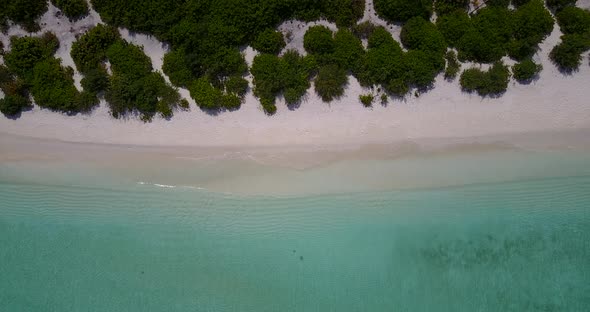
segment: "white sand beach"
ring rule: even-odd
[[[502,135],[509,138],[510,134],[555,131],[567,131],[590,128],[590,69],[587,52],[579,71],[569,76],[561,74],[548,58],[549,51],[559,40],[561,33],[557,24],[554,31],[541,45],[541,49],[535,56],[535,60],[544,66],[538,80],[524,86],[512,80],[506,93],[498,98],[486,98],[462,92],[457,80],[448,83],[440,74],[433,89],[418,96],[412,94],[403,99],[390,99],[386,105],[381,105],[377,90],[363,89],[351,76],[344,97],[330,103],[323,103],[311,87],[299,108],[289,110],[282,99],[277,100],[277,113],[273,116],[265,116],[257,99],[249,92],[241,109],[212,116],[200,110],[190,98],[187,90],[180,91],[191,103],[191,111],[177,111],[171,120],[156,118],[149,124],[132,117],[120,120],[111,118],[105,103],[88,115],[68,116],[35,107],[16,119],[0,118],[0,133],[43,139],[52,139],[71,142],[161,146],[228,147],[243,147],[368,144],[382,144],[431,138],[463,138]],[[54,31],[60,39],[61,46],[57,53],[65,65],[74,66],[69,51],[74,38],[101,20],[94,10],[88,17],[72,24],[64,16],[56,17],[57,9],[50,4],[49,10],[42,18],[43,31]],[[163,56],[168,48],[153,38],[142,34],[130,34],[126,29],[119,29],[124,39],[144,47],[156,70],[161,70]],[[286,22],[278,28],[293,35],[287,46],[303,52],[302,37],[309,24],[297,22]],[[377,96],[373,108],[364,108],[357,97],[370,91]],[[21,28],[13,26],[7,34],[0,34],[0,38],[8,48],[9,36],[26,34]],[[385,23],[376,17],[373,10],[367,10],[363,19],[379,24]],[[245,50],[247,60],[251,61],[255,51],[247,46]],[[388,27],[395,37],[399,36],[399,26]],[[463,69],[473,65],[463,63]],[[81,77],[76,72],[76,83]],[[506,64],[513,64],[506,58]],[[588,4],[582,0],[581,6]]]

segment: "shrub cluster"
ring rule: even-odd
[[[116,119],[131,113],[138,113],[143,121],[150,121],[157,112],[166,119],[172,117],[173,111],[180,103],[180,96],[175,88],[166,83],[161,74],[154,72],[150,60],[140,47],[128,43],[121,39],[117,30],[110,26],[98,25],[79,38],[72,46],[71,54],[75,64],[83,76],[81,83],[89,102],[98,103],[98,96],[103,93],[109,105],[112,114]],[[108,75],[105,65],[107,59],[111,66],[112,76]]]
[[[69,67],[63,67],[58,59],[53,56],[59,45],[59,40],[51,33],[46,33],[39,37],[11,37],[11,51],[4,58],[7,67],[8,77],[14,77],[7,80],[9,85],[7,94],[11,96],[9,115],[17,115],[28,103],[21,98],[27,98],[28,91],[33,96],[35,103],[41,107],[70,114],[89,111],[94,103],[88,103],[88,95],[80,92],[75,88],[73,78],[73,69]],[[20,97],[16,101],[15,97]]]
[[[360,102],[366,107],[371,107],[373,103],[374,99],[374,96],[371,94],[363,94],[365,95],[360,95],[359,98]]]
[[[0,64],[0,88],[4,94],[4,98],[0,99],[0,112],[6,116],[11,117],[17,116],[19,114],[25,109],[31,106],[31,103],[29,99],[29,93],[23,81],[10,72],[6,66]]]
[[[507,88],[510,76],[510,73],[507,66],[506,66],[500,62],[496,62],[491,66],[489,70],[484,72],[476,68],[471,68],[463,71],[460,78],[460,82],[462,89],[468,92],[476,92],[482,96],[492,95],[493,96],[499,95],[505,92]]]
[[[472,18],[463,10],[456,10],[441,16],[437,19],[437,26],[449,44],[457,48],[459,59],[487,63],[491,63],[499,60],[507,54],[517,60],[523,60],[532,56],[538,50],[538,45],[553,29],[554,22],[552,16],[545,8],[541,0],[531,0],[519,6],[513,11],[509,10],[504,3],[488,6],[480,10]]]
[[[7,30],[8,20],[20,25],[26,30],[30,32],[34,32],[40,30],[40,27],[37,21],[41,15],[43,15],[47,10],[48,5],[46,0],[4,0],[0,2],[0,27],[3,31]]]
[[[251,71],[254,77],[254,95],[260,99],[263,108],[266,113],[270,115],[276,113],[275,99],[278,95],[282,94],[287,104],[292,105],[297,104],[310,86],[310,79],[317,65],[313,57],[309,56],[303,57],[293,50],[289,50],[281,57],[269,54],[262,54],[255,57]]]
[[[530,81],[534,79],[542,69],[542,65],[534,63],[532,59],[527,59],[523,61],[512,66],[512,73],[514,78],[521,83],[525,83]]]
[[[559,26],[564,34],[561,38],[561,42],[553,48],[549,55],[551,59],[561,71],[568,73],[578,70],[581,63],[581,55],[590,48],[590,11],[585,10],[572,6],[565,6],[562,10],[558,11],[556,15]]]
[[[285,46],[281,35],[273,30],[281,22],[288,19],[313,20],[323,17],[341,27],[352,26],[363,15],[365,4],[364,0],[251,0],[224,0],[212,1],[190,0],[154,0],[150,1],[134,0],[125,1],[113,0],[92,0],[93,5],[104,21],[114,26],[121,26],[137,31],[145,32],[155,35],[158,39],[170,43],[172,50],[165,56],[163,70],[175,85],[190,88],[197,79],[205,78],[214,89],[228,96],[227,90],[231,89],[226,83],[233,77],[243,76],[247,71],[247,67],[239,47],[249,44],[262,53],[277,54]],[[234,102],[236,97],[231,97]]]
[[[87,2],[84,0],[51,0],[52,4],[61,10],[71,21],[75,21],[81,19],[85,17],[89,14],[89,10]]]

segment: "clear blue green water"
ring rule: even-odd
[[[474,184],[456,187],[352,194],[277,197],[228,195],[186,188],[161,188],[150,185],[138,185],[126,188],[61,185],[57,183],[33,183],[0,178],[0,311],[588,311],[590,307],[590,174],[585,167],[576,176],[542,177],[497,183]]]

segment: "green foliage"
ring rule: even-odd
[[[336,65],[333,64],[320,67],[316,78],[314,82],[316,93],[321,97],[323,101],[328,102],[332,101],[334,99],[338,98],[344,94],[344,86],[348,83],[348,78],[345,70]]]
[[[41,107],[70,114],[90,110],[92,106],[85,102],[73,84],[73,68],[63,67],[58,59],[53,56],[59,45],[55,35],[46,33],[39,37],[11,37],[12,50],[4,57],[9,72],[16,74],[16,81],[22,81],[23,85],[20,91],[9,90],[6,94],[13,96],[11,107],[16,107],[14,103],[26,103],[21,99],[15,99],[16,95],[26,98],[29,90],[36,102]]]
[[[376,11],[382,18],[391,22],[402,23],[407,21],[413,17],[419,16],[429,20],[432,12],[433,1],[429,0],[374,0],[374,6]]]
[[[359,98],[360,102],[366,107],[371,107],[374,100],[374,96],[371,94],[366,94],[364,95],[360,95]]]
[[[37,37],[24,37],[20,38],[16,37],[11,37],[11,51],[4,56],[4,60],[9,70],[24,79],[31,78],[32,70],[37,63],[49,58],[51,58],[54,52],[54,45],[44,45],[45,41]]]
[[[466,14],[469,4],[469,0],[437,0],[434,4],[434,9],[438,16],[442,16],[450,13],[456,11],[465,12]]]
[[[283,37],[282,33],[269,28],[259,34],[253,42],[252,40],[252,47],[257,50],[263,53],[278,54],[284,48],[286,44]]]
[[[251,71],[254,77],[254,95],[260,98],[262,106],[269,115],[277,108],[273,108],[276,96],[282,93],[288,105],[292,105],[297,103],[305,93],[310,85],[309,79],[316,66],[313,61],[313,57],[302,57],[295,51],[289,50],[281,57],[268,54],[256,55]]]
[[[59,8],[71,21],[75,21],[83,18],[88,15],[89,11],[88,5],[85,0],[51,0],[52,4]]]
[[[3,23],[6,23],[6,18],[17,24],[21,25],[26,31],[33,32],[40,30],[40,28],[37,21],[47,10],[48,5],[46,0],[3,0],[0,6],[0,20],[4,19]]]
[[[332,31],[326,27],[321,25],[313,26],[308,29],[304,36],[304,47],[307,52],[311,54],[315,54],[324,55],[333,53],[335,46]]]
[[[500,62],[495,62],[488,71],[485,72],[475,68],[471,68],[466,70],[461,74],[460,83],[463,89],[468,92],[477,92],[480,96],[495,95],[499,95],[506,91],[510,77],[510,73],[507,66],[504,65]]]
[[[372,47],[370,47],[364,57],[361,65],[358,71],[355,75],[359,81],[363,86],[369,86],[377,84],[387,85],[390,80],[401,77],[405,74],[405,70],[403,62],[403,53],[398,43],[388,34],[391,41],[376,40]],[[375,37],[378,32],[376,30],[370,40]]]
[[[570,6],[574,6],[577,0],[546,0],[546,3],[549,8],[555,12],[558,12],[563,9]]]
[[[0,88],[4,94],[4,98],[0,99],[0,112],[6,116],[11,117],[17,116],[19,114],[25,109],[31,106],[31,101],[30,103],[28,92],[23,82],[13,75],[6,66],[0,64]]]
[[[448,51],[445,56],[446,62],[446,68],[444,73],[445,79],[450,80],[454,80],[459,72],[461,66],[457,59],[456,53],[453,51]]]
[[[227,93],[230,93],[236,95],[241,98],[242,97],[244,97],[248,89],[249,85],[248,81],[242,77],[240,76],[232,76],[226,81],[225,85]]]
[[[121,37],[115,28],[101,24],[99,24],[87,32],[72,44],[72,48],[70,53],[78,70],[82,73],[99,68],[100,64],[106,60],[106,53],[109,47],[117,41]]]
[[[31,104],[28,98],[18,95],[5,95],[5,97],[0,100],[0,112],[8,117],[12,117],[16,116],[31,105]]]
[[[186,87],[190,84],[193,79],[193,75],[187,64],[186,55],[184,49],[176,49],[178,50],[171,51],[165,54],[163,61],[163,72],[168,76],[170,80],[174,85],[182,87]]]
[[[570,34],[561,36],[561,43],[554,47],[551,51],[549,55],[550,58],[553,62],[562,72],[569,73],[577,71],[581,63],[581,54],[589,49],[590,49],[590,38],[589,34],[580,35],[578,34]]]
[[[407,23],[403,25],[400,36],[401,41],[407,49],[415,49],[427,52],[437,53],[443,55],[447,48],[447,45],[442,34],[439,31],[435,25],[430,22],[425,20],[421,17],[414,17],[407,21]]]
[[[434,81],[436,76],[444,67],[444,60],[442,56],[438,57],[421,50],[409,50],[404,56],[404,60],[406,71],[403,78],[407,84],[420,89],[425,89],[431,86]],[[398,94],[397,92],[393,92]]]
[[[582,34],[586,33],[590,31],[590,11],[582,9],[577,7],[570,6],[565,8],[561,11],[556,14],[557,20],[561,30],[565,34]]]
[[[439,17],[438,16],[436,23],[437,27],[444,37],[447,43],[451,46],[456,46],[460,39],[469,31],[473,29],[473,26],[468,14],[461,10],[457,10]]]
[[[382,94],[380,98],[381,99],[381,103],[383,106],[387,105],[388,101],[388,96],[386,94]]]
[[[372,34],[376,27],[376,26],[369,21],[366,21],[361,23],[354,25],[351,29],[353,33],[357,38],[362,39],[366,39]]]
[[[369,37],[368,40],[368,49],[379,48],[393,48],[401,52],[401,48],[398,43],[384,27],[380,26],[376,27]]]
[[[513,35],[511,41],[508,45],[508,52],[511,57],[518,60],[522,60],[528,58],[536,52],[539,43],[543,41],[553,30],[554,21],[549,11],[546,10],[541,0],[532,0],[521,6],[514,12],[512,20],[512,29]]]
[[[365,52],[361,40],[356,37],[351,31],[345,29],[341,29],[334,35],[334,51],[331,57],[332,63],[338,64],[341,68],[352,71],[356,71],[359,67]]]
[[[534,63],[531,59],[527,59],[523,61],[512,66],[512,70],[513,76],[517,81],[521,82],[525,82],[530,81],[535,78],[542,69],[542,65]]]
[[[472,19],[473,28],[469,29],[458,41],[456,46],[459,51],[459,59],[488,63],[494,62],[500,60],[506,53],[506,47],[512,35],[511,22],[511,13],[508,9],[499,7],[487,7],[480,10]]]
[[[202,109],[209,110],[219,110],[222,106],[222,99],[223,93],[218,89],[212,86],[210,82],[206,78],[202,77],[202,78],[195,80],[189,88],[190,93],[192,98],[196,101],[197,105]]]
[[[81,84],[84,90],[90,93],[95,95],[99,93],[107,90],[109,86],[109,77],[107,72],[104,67],[99,67],[99,68],[87,71],[81,81]]]

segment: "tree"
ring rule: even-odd
[[[78,70],[83,73],[92,70],[96,70],[106,59],[106,53],[109,47],[119,40],[120,36],[116,28],[109,26],[99,24],[87,32],[72,44],[72,48],[70,53]]]
[[[182,87],[187,87],[191,82],[194,78],[193,74],[188,66],[187,61],[187,56],[183,48],[175,50],[169,52],[164,55],[163,64],[162,70],[169,78],[172,83],[177,86]]]
[[[577,0],[546,0],[547,7],[548,6],[552,11],[557,12],[558,12],[563,9],[570,6],[574,6]]]
[[[348,83],[348,78],[345,70],[341,68],[337,65],[332,64],[320,67],[319,71],[314,83],[316,92],[322,99],[325,102],[329,102],[334,99],[338,98],[344,94],[344,86]]]
[[[467,12],[469,1],[467,0],[436,0],[434,3],[434,9],[438,16],[442,16],[449,13],[456,11]]]
[[[338,64],[341,68],[352,71],[356,71],[359,67],[363,56],[365,52],[361,40],[354,36],[352,32],[345,29],[341,29],[334,35],[334,51],[331,57],[334,63]]]

